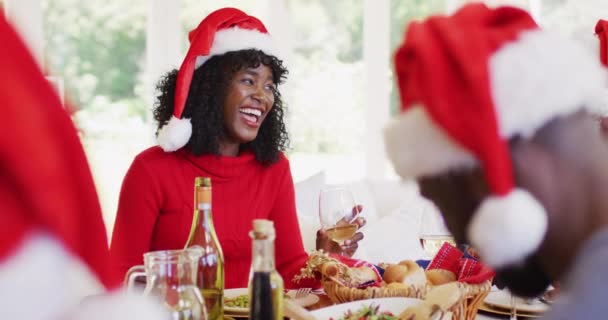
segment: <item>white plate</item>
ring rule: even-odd
[[[315,310],[311,312],[317,320],[325,320],[342,318],[346,311],[350,310],[355,311],[359,310],[364,306],[368,306],[372,304],[376,305],[380,305],[380,311],[388,311],[397,316],[408,307],[415,305],[421,302],[423,300],[411,298],[394,297],[390,298],[381,298],[362,300],[339,304]]]
[[[511,293],[507,290],[499,290],[497,291],[491,291],[485,299],[484,301],[487,305],[508,310],[511,310],[512,306],[511,301]],[[528,304],[525,299],[517,297],[516,300],[516,308],[521,311],[529,313],[535,313],[537,314],[542,313],[548,310],[549,306],[548,306],[537,299],[532,299]]]
[[[287,292],[287,296],[289,296],[294,303],[303,307],[307,307],[316,303],[319,301],[319,297],[317,295],[310,293],[308,295],[296,299],[295,296],[297,290],[291,290]]]
[[[237,288],[233,289],[225,289],[224,292],[224,300],[226,300],[226,298],[234,298],[241,295],[247,295],[248,293],[248,289],[246,288]],[[229,315],[233,315],[248,314],[249,310],[248,308],[232,307],[225,306],[224,309],[224,313]]]
[[[291,290],[287,292],[288,296],[292,298],[292,301],[301,306],[306,307],[314,304],[319,301],[319,297],[312,293],[300,298],[296,299],[294,298],[296,290]],[[248,288],[236,288],[234,289],[225,289],[224,294],[225,298],[234,298],[241,295],[248,295]],[[224,306],[224,312],[229,315],[237,315],[248,314],[249,310],[248,308],[244,308],[232,307]]]

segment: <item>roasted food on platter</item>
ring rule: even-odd
[[[383,279],[373,265],[365,263],[356,263],[351,267],[319,250],[310,254],[307,265],[294,280],[313,277],[321,280],[325,291],[331,300],[336,303],[382,297],[406,297],[423,298],[427,285],[425,271],[413,261],[406,260],[394,265],[387,265]]]
[[[371,267],[366,266],[356,267],[349,267],[342,263],[337,261],[329,261],[320,266],[322,275],[326,278],[340,283],[345,286],[354,287],[360,287],[374,282],[379,279],[378,273]]]

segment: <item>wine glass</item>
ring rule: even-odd
[[[341,245],[350,238],[357,232],[358,226],[355,221],[359,214],[359,209],[352,193],[349,189],[342,187],[326,187],[321,190],[319,197],[319,216],[321,224],[321,228],[325,231],[331,240]]]
[[[429,205],[423,209],[420,221],[419,235],[420,243],[428,258],[432,259],[438,252],[443,244],[447,242],[454,246],[455,246],[454,238],[448,230],[441,214],[436,207]]]

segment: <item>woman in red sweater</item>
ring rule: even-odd
[[[284,114],[283,104],[277,87],[285,79],[287,71],[276,55],[270,38],[263,24],[257,19],[233,8],[225,8],[211,13],[189,35],[191,46],[180,69],[169,72],[158,84],[160,94],[153,113],[158,125],[157,135],[160,146],[149,148],[135,158],[123,182],[111,246],[112,261],[117,271],[123,274],[132,266],[142,263],[142,254],[149,251],[182,248],[186,242],[192,221],[193,205],[193,183],[196,176],[210,176],[213,182],[213,214],[214,224],[225,256],[225,287],[230,288],[247,286],[251,257],[251,241],[248,235],[253,219],[263,218],[274,221],[276,232],[276,265],[288,288],[296,285],[290,281],[304,265],[307,255],[303,248],[296,213],[293,183],[288,160],[281,152],[287,148],[288,138],[283,118]],[[319,232],[317,246],[329,251],[353,253],[362,235],[357,233],[346,247],[339,247]]]

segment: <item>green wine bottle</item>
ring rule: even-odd
[[[212,214],[212,194],[211,179],[208,177],[197,177],[195,180],[194,215],[191,229],[185,248],[200,248],[203,253],[198,263],[197,284],[205,301],[209,320],[223,320],[224,280],[224,259],[221,247],[213,225]]]

